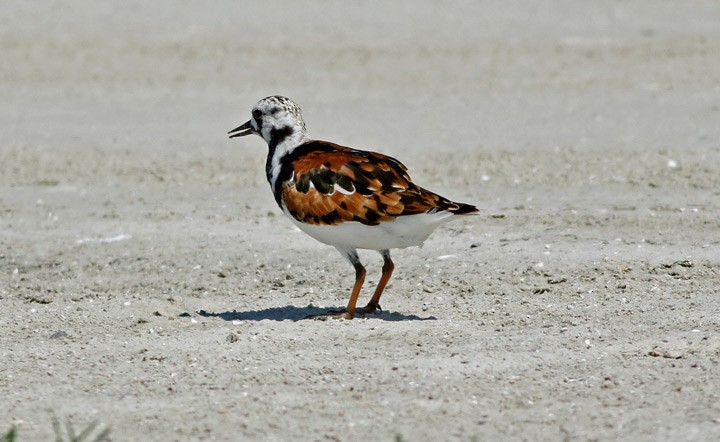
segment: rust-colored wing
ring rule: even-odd
[[[440,196],[413,184],[405,166],[393,158],[377,153],[356,150],[325,142],[312,141],[322,149],[309,150],[292,160],[292,175],[281,184],[282,200],[292,216],[305,223],[331,225],[349,221],[354,221],[369,225],[376,225],[382,222],[390,221],[399,216],[444,210],[460,213],[468,213],[477,209],[472,206],[452,202]]]

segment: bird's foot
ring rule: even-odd
[[[355,313],[358,314],[362,315],[373,314],[377,312],[382,312],[382,309],[380,305],[370,302],[367,306],[358,308],[356,309]]]
[[[345,309],[339,310],[333,310],[325,313],[313,315],[308,315],[304,318],[324,321],[328,319],[344,319],[349,320],[358,315],[367,315],[383,311],[379,304],[370,303],[364,307],[357,308],[352,315]]]

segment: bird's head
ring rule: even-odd
[[[308,138],[304,121],[299,106],[288,98],[280,96],[270,96],[259,101],[251,110],[252,118],[242,125],[228,132],[230,138],[254,134],[261,136],[271,147],[288,142],[299,144]]]

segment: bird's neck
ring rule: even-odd
[[[269,149],[266,164],[266,175],[271,187],[275,190],[277,186],[276,182],[278,178],[282,164],[282,159],[291,153],[294,149],[308,140],[309,138],[306,131],[300,128],[285,127],[280,129],[273,129],[270,133],[267,139]]]

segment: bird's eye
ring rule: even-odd
[[[259,120],[262,116],[262,112],[258,109],[253,109],[252,112],[252,116],[257,120]]]

